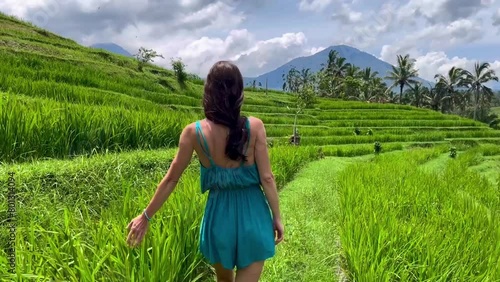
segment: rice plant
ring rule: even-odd
[[[498,264],[500,253],[498,246],[500,204],[496,187],[474,172],[467,170],[466,157],[458,157],[457,162],[449,162],[443,174],[417,169],[420,162],[443,151],[439,149],[423,149],[397,155],[383,155],[375,161],[351,166],[339,175],[340,212],[337,220],[340,227],[340,238],[343,251],[343,265],[349,278],[358,281],[495,281],[500,279]]]

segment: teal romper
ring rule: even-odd
[[[200,251],[210,264],[220,263],[225,269],[244,268],[257,261],[262,261],[274,256],[275,252],[274,232],[271,212],[268,203],[260,185],[260,178],[256,164],[246,165],[242,162],[239,167],[231,168],[226,168],[216,165],[211,157],[206,140],[201,128],[200,121],[196,121],[196,132],[200,145],[210,161],[210,167],[204,167],[200,161],[201,187],[201,192],[209,192],[200,231]],[[246,125],[250,139],[250,127],[248,119]],[[245,153],[248,148],[247,142]]]

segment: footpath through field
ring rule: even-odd
[[[276,281],[340,281],[338,262],[339,248],[335,217],[337,213],[336,175],[347,165],[360,160],[365,160],[373,156],[351,158],[331,157],[309,163],[299,172],[294,180],[287,184],[280,194],[280,201],[285,230],[285,241],[277,247],[277,253],[275,257],[267,262],[261,281],[265,282]]]

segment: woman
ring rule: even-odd
[[[215,268],[218,281],[258,281],[262,272],[264,261],[275,255],[275,245],[282,241],[284,229],[281,220],[276,186],[270,165],[264,124],[260,119],[241,117],[240,112],[243,101],[243,78],[238,68],[230,62],[220,60],[210,69],[205,85],[203,103],[206,118],[186,126],[181,133],[178,152],[167,173],[160,183],[151,201],[142,214],[133,219],[128,226],[130,230],[127,241],[130,245],[135,246],[141,242],[147,230],[149,221],[171,194],[177,182],[190,162],[194,150],[199,157],[201,174],[201,192],[209,191],[200,232],[200,251]],[[232,271],[237,267],[236,278]]]

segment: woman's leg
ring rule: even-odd
[[[264,263],[264,261],[259,261],[261,262],[257,262],[253,263],[247,267],[240,269],[237,270],[236,275],[236,282],[258,282],[260,278],[263,269]]]
[[[233,270],[227,269],[222,267],[222,266],[219,262],[218,264],[214,264],[213,266],[216,272],[217,280],[217,282],[234,282],[234,274]]]

